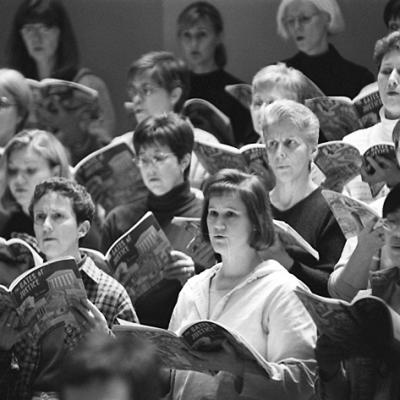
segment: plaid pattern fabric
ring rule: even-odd
[[[99,269],[89,257],[85,257],[82,265],[80,269],[82,277],[87,293],[88,299],[103,313],[110,329],[116,321],[116,317],[134,322],[139,322],[130,299],[124,287],[114,279]],[[14,347],[14,353],[18,361],[19,371],[15,388],[16,392],[13,398],[20,400],[30,400],[32,396],[31,387],[35,377],[39,362],[40,356],[40,344],[29,342],[26,338],[20,340]],[[65,329],[64,338],[64,345],[69,350],[75,347],[82,338],[84,334],[71,329]]]

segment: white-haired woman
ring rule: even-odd
[[[311,179],[311,163],[318,147],[319,123],[317,117],[305,106],[292,100],[277,100],[263,109],[263,134],[270,166],[276,178],[276,185],[270,192],[270,199],[273,218],[284,221],[294,228],[305,240],[319,252],[319,261],[295,249],[284,249],[277,240],[274,250],[275,254],[264,254],[271,258],[275,258],[300,280],[307,284],[312,291],[318,294],[328,296],[327,283],[330,274],[341,253],[345,240],[340,228],[321,193],[321,189]]]
[[[314,82],[327,95],[336,95],[347,96],[351,98],[355,97],[363,87],[374,81],[373,74],[367,69],[343,58],[329,41],[330,36],[342,32],[345,27],[343,16],[336,0],[282,0],[277,11],[277,18],[278,34],[285,39],[293,39],[299,53],[284,61],[287,65],[298,69]]]

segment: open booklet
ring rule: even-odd
[[[379,111],[382,105],[382,103],[377,86],[372,84],[363,89],[353,100],[347,97],[324,96],[306,100],[305,104],[315,113],[319,120],[321,129],[324,135],[327,140],[340,140],[346,135],[356,130],[374,125],[380,120]]]
[[[242,336],[218,323],[207,320],[201,320],[190,324],[182,329],[179,334],[159,328],[127,322],[113,327],[113,332],[117,335],[129,335],[151,341],[157,350],[164,367],[174,369],[196,371],[213,374],[218,371],[228,371],[232,373],[242,375],[244,366],[249,373],[272,377],[273,373],[268,363],[261,354],[250,345]],[[225,342],[234,348],[234,352],[226,350]]]
[[[5,312],[16,312],[18,319],[17,328],[24,332],[31,340],[37,340],[55,326],[62,325],[70,331],[80,332],[84,329],[71,308],[72,302],[87,298],[86,291],[77,265],[73,257],[66,257],[47,262],[27,270],[15,279],[8,287],[0,285],[0,311]]]
[[[238,102],[242,104],[245,108],[250,109],[252,101],[252,86],[249,84],[243,83],[241,83],[237,84],[225,85],[225,91],[235,98]]]
[[[170,262],[170,253],[172,249],[171,244],[152,212],[148,212],[126,232],[113,243],[104,256],[99,252],[91,250],[83,250],[91,256],[102,258],[109,266],[112,276],[115,278],[124,286],[131,298],[133,303],[143,294],[162,280],[162,271],[165,265]]]
[[[356,236],[370,221],[375,220],[378,225],[380,217],[374,209],[361,201],[337,192],[329,190],[322,190],[322,194],[332,211],[346,239]]]
[[[400,314],[396,313],[385,301],[378,297],[367,295],[356,298],[350,303],[343,300],[322,297],[300,289],[296,289],[295,291],[314,321],[319,332],[327,336],[333,341],[346,348],[356,351],[361,348],[364,350],[369,348],[372,353],[378,348],[391,348],[400,353]]]
[[[319,253],[294,229],[290,225],[283,221],[274,219],[273,221],[275,230],[285,248],[293,249],[298,248],[312,255],[314,259],[319,260]]]
[[[95,201],[99,203],[104,208],[107,213],[115,207],[119,205],[125,204],[145,198],[148,192],[145,188],[139,169],[134,161],[134,154],[131,148],[124,142],[116,142],[108,145],[90,154],[84,158],[72,169],[76,180],[81,184],[85,186]]]
[[[322,143],[318,145],[318,151],[314,160],[315,164],[323,174],[325,179],[321,185],[325,188],[341,192],[344,186],[351,180],[360,174],[362,165],[364,165],[367,173],[373,173],[374,170],[367,158],[370,157],[379,163],[376,157],[384,157],[394,162],[396,161],[396,157],[394,143],[384,142],[376,144],[370,147],[361,155],[359,151],[355,146],[340,140]],[[369,183],[372,196],[376,196],[385,185],[385,182],[381,182]]]
[[[239,149],[235,147],[220,143],[210,143],[197,140],[194,144],[194,151],[203,167],[211,174],[213,174],[224,168],[235,168],[248,173],[253,173],[259,176],[266,182],[273,186],[271,180],[273,179],[271,173],[268,163],[267,153],[264,144],[256,143],[248,144],[243,146]]]
[[[166,227],[165,232],[169,239],[174,250],[178,250],[184,252],[192,258],[196,266],[198,266],[202,269],[206,269],[211,267],[216,264],[215,254],[210,243],[204,240],[201,233],[200,224],[200,218],[190,217],[174,217],[169,225]]]
[[[100,113],[100,108],[98,98],[98,92],[95,90],[79,83],[52,78],[46,78],[40,81],[32,79],[27,79],[33,93],[35,116],[39,123],[47,124],[47,120],[42,121],[43,115],[40,111],[42,107],[46,112],[46,119],[53,113],[57,113],[59,106],[70,112],[79,110],[84,111],[84,118],[88,120],[93,120],[98,118]]]
[[[230,120],[228,116],[211,103],[206,100],[198,98],[193,98],[185,101],[181,113],[189,118],[194,127],[204,130],[214,135],[221,143],[225,143],[231,145],[235,145],[235,140]]]

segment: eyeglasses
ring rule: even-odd
[[[133,99],[134,97],[139,96],[141,99],[146,98],[152,95],[159,87],[157,87],[150,85],[147,84],[140,87],[136,87],[132,85],[128,86],[127,90],[129,98]]]
[[[382,225],[384,229],[390,232],[393,232],[397,230],[400,230],[400,222],[396,221],[390,221],[386,218],[383,218],[381,221]]]
[[[41,23],[38,23],[34,24],[24,24],[20,31],[24,36],[30,36],[33,34],[37,34],[44,35],[50,32],[52,28],[52,27]]]
[[[172,153],[158,153],[153,156],[143,156],[139,155],[135,160],[136,165],[140,168],[147,167],[151,165],[156,167],[160,167],[170,156],[174,156],[176,154]]]
[[[10,107],[16,105],[16,103],[11,102],[9,98],[5,96],[1,96],[3,97],[0,97],[0,109],[5,109]]]
[[[42,212],[38,212],[33,215],[34,224],[41,226],[44,225],[45,221],[49,218],[51,222],[51,224],[58,225],[56,224],[61,224],[66,218],[66,217],[63,213],[55,211],[55,212],[46,213]]]
[[[286,18],[284,20],[285,25],[290,28],[293,28],[295,25],[297,20],[297,23],[302,26],[307,25],[312,21],[313,17],[319,15],[318,13],[313,13],[315,14],[307,15],[301,15],[296,17],[292,17]]]

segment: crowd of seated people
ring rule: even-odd
[[[397,315],[400,311],[400,0],[389,0],[382,11],[388,34],[377,40],[372,56],[378,68],[376,82],[371,71],[342,57],[331,42],[331,37],[345,30],[344,16],[336,0],[281,0],[276,15],[278,36],[295,41],[298,54],[255,71],[248,106],[226,90],[224,86],[244,83],[226,71],[227,53],[223,42],[224,24],[221,12],[208,1],[196,1],[184,7],[177,18],[177,35],[183,59],[169,51],[150,49],[127,67],[128,108],[136,123],[130,132],[115,132],[115,114],[106,83],[92,71],[81,66],[77,39],[65,7],[60,0],[22,0],[13,20],[7,48],[7,60],[0,70],[0,246],[7,246],[6,240],[17,238],[27,242],[47,263],[65,257],[75,260],[88,299],[73,299],[69,305],[75,318],[85,329],[83,334],[75,335],[59,322],[35,340],[21,324],[19,310],[4,301],[0,290],[0,398],[6,400],[136,400],[140,399],[209,400],[243,399],[340,400],[354,399],[395,400],[400,398],[400,355],[388,340],[370,344],[373,334],[357,336],[358,345],[350,346],[325,333],[298,293],[320,299],[352,301],[373,295],[383,300]],[[324,95],[355,97],[364,87],[377,87],[382,104],[378,124],[349,133],[342,141],[356,147],[362,153],[373,144],[393,143],[397,158],[371,157],[360,168],[359,175],[344,185],[343,193],[375,208],[377,216],[358,227],[358,233],[349,238],[323,195],[324,182],[317,184],[313,176],[319,143],[327,141],[317,116],[307,106],[307,99]],[[263,360],[263,371],[256,374],[229,340],[210,350],[232,355],[240,366],[234,372],[220,368],[206,373],[193,368],[175,369],[160,354],[154,342],[120,334],[114,325],[143,324],[181,333],[190,323],[211,319],[242,337]],[[157,283],[137,298],[131,296],[107,262],[94,251],[105,252],[150,210],[172,246]],[[184,103],[191,98],[205,99],[229,117],[234,134],[230,145],[258,144],[268,162],[269,184],[253,171],[226,166],[211,174],[195,144],[204,141],[217,149],[227,142],[200,128],[184,113]],[[102,182],[95,188],[75,181],[73,166],[94,151],[123,143],[130,149],[137,170],[136,201],[125,202],[106,212],[101,203]],[[55,78],[82,84],[97,91],[99,112],[88,120],[84,109],[66,109],[60,99],[50,109],[39,105],[31,80]],[[198,238],[212,251],[214,265],[204,268],[187,252],[175,248],[173,218],[182,216],[198,222]],[[0,252],[0,284],[7,287],[33,266],[11,261]],[[312,247],[315,253],[287,242],[276,221],[284,221]],[[380,192],[371,194],[371,184],[383,182]],[[381,326],[382,314],[374,325]]]

